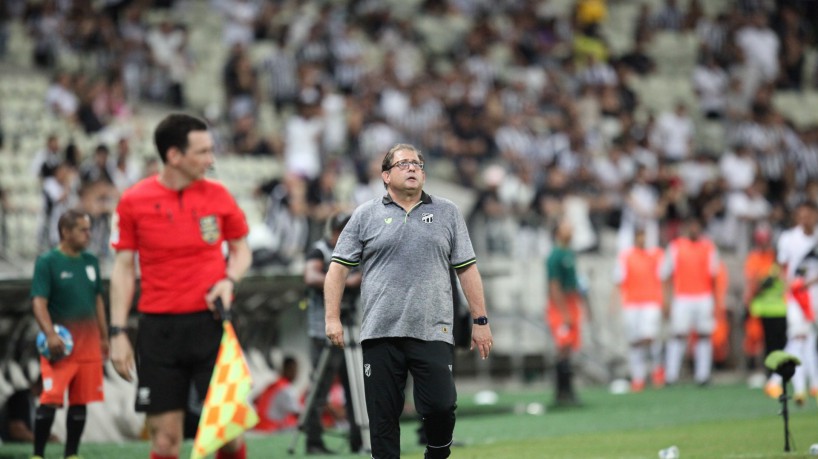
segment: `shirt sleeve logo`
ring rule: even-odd
[[[199,223],[200,232],[203,240],[209,244],[213,244],[220,240],[220,233],[219,226],[215,215],[210,215],[200,218]]]
[[[425,223],[432,223],[433,219],[433,214],[431,213],[423,213],[422,216],[422,221]]]
[[[96,275],[96,271],[93,266],[89,265],[86,265],[85,268],[88,279],[92,282],[95,282],[97,277]]]

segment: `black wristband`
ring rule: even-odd
[[[473,319],[473,324],[478,325],[487,325],[488,323],[488,318],[485,316],[481,316]]]
[[[127,331],[127,327],[122,327],[114,325],[110,325],[108,328],[108,334],[109,338],[113,337],[121,333],[123,333]]]

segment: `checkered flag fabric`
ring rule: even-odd
[[[191,459],[203,458],[257,424],[259,419],[248,399],[251,389],[252,381],[251,376],[233,327],[228,321],[224,321],[224,331],[213,373],[205,400],[192,452]]]

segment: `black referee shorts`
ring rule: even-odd
[[[217,356],[223,330],[222,322],[215,319],[210,311],[188,314],[143,314],[140,319],[136,343],[136,359],[138,378],[136,402],[136,411],[153,414],[176,410],[184,410],[191,404],[200,406],[205,398]],[[191,387],[195,390],[194,394],[195,400],[191,400]]]

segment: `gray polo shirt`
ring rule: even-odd
[[[361,266],[363,277],[361,288],[362,314],[361,340],[388,337],[408,337],[428,341],[442,341],[453,344],[452,330],[453,306],[449,269],[460,268],[476,263],[475,255],[464,219],[455,204],[447,199],[431,196],[423,192],[420,202],[407,213],[387,195],[365,203],[357,208],[340,236],[331,260],[349,267]]]

